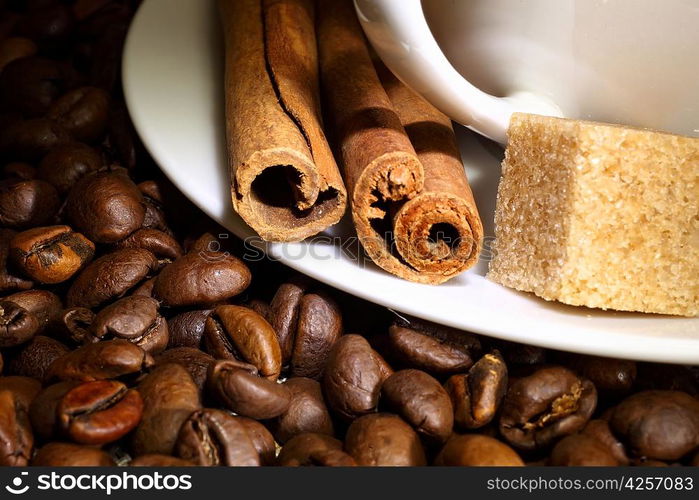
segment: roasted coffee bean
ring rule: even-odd
[[[18,290],[27,290],[33,286],[32,282],[20,276],[15,275],[14,271],[8,268],[7,264],[9,251],[9,245],[16,232],[10,229],[0,228],[0,293],[12,292]]]
[[[48,368],[55,360],[69,352],[69,349],[59,341],[49,337],[38,335],[31,339],[28,343],[24,344],[21,348],[13,357],[8,364],[6,372],[10,374],[31,377],[42,381]]]
[[[391,373],[390,369],[380,355],[374,351],[366,340],[357,334],[343,335],[336,343],[330,354],[325,369],[322,385],[324,394],[329,407],[343,419],[349,421],[359,416],[375,411],[378,403],[381,386]]]
[[[137,455],[153,453],[168,455],[173,454],[178,434],[183,423],[193,412],[201,408],[200,396],[198,388],[188,373],[182,366],[175,364],[166,364],[157,367],[148,374],[138,386],[138,390],[143,399],[144,407],[141,421],[133,434],[132,445],[133,452]]]
[[[507,365],[541,365],[546,362],[547,352],[542,347],[528,345],[515,342],[497,339],[493,341],[494,345],[502,355]]]
[[[165,232],[170,232],[166,219],[166,216],[164,211],[158,202],[144,195],[145,216],[144,217],[143,228],[159,230]]]
[[[182,255],[182,250],[179,244],[173,237],[166,233],[156,229],[144,228],[136,231],[123,240],[116,243],[114,248],[142,248],[150,251],[157,257],[163,259],[175,260]]]
[[[291,358],[298,321],[300,303],[306,288],[305,283],[283,283],[277,290],[270,304],[271,314],[271,323],[277,335],[282,353],[282,360],[284,365],[288,364]]]
[[[121,297],[158,269],[158,259],[150,252],[143,249],[120,249],[104,255],[90,263],[75,279],[67,294],[67,306],[72,307],[79,306],[89,308],[97,308],[110,301]]]
[[[47,6],[41,8],[29,9],[15,27],[15,32],[20,35],[33,39],[39,44],[43,51],[55,51],[67,42],[75,25],[75,19],[72,11],[70,7],[61,3]]]
[[[177,307],[206,305],[224,301],[237,295],[247,288],[251,280],[251,273],[245,264],[237,258],[229,254],[218,252],[190,252],[165,267],[159,274],[154,287],[154,296],[168,306]]]
[[[199,349],[204,333],[206,322],[211,310],[195,310],[193,311],[187,311],[174,316],[168,319],[169,337],[169,347],[189,347]]]
[[[273,328],[265,319],[250,309],[241,306],[225,305],[214,309],[206,320],[204,343],[207,351],[213,356],[219,359],[237,359],[253,364],[259,371],[260,375],[272,380],[276,380],[281,372],[281,353],[279,344]],[[163,275],[161,271],[159,280]]]
[[[435,459],[435,465],[440,466],[524,466],[524,462],[514,450],[504,443],[487,435],[477,434],[469,434],[461,435],[455,434],[448,440]]]
[[[629,459],[626,453],[624,446],[612,433],[607,421],[600,419],[594,419],[589,421],[581,433],[591,437],[603,444],[620,465],[628,465]]]
[[[48,386],[41,390],[34,399],[29,407],[29,415],[32,427],[36,435],[46,441],[58,436],[59,430],[57,416],[57,408],[64,395],[81,383],[77,381],[63,381]]]
[[[182,426],[179,433],[176,445],[177,454],[182,458],[192,461],[198,465],[211,466],[260,466],[260,457],[245,427],[233,416],[221,410],[211,409],[204,409],[192,413]]]
[[[267,428],[261,423],[248,417],[236,416],[235,418],[246,430],[260,458],[261,465],[276,465],[276,444],[274,438]]]
[[[69,133],[61,126],[55,122],[46,118],[36,118],[32,119],[22,119],[16,120],[9,124],[0,131],[0,153],[14,160],[30,162],[37,162],[54,148],[68,143],[73,140]],[[45,208],[44,211],[56,212]]]
[[[37,332],[40,326],[39,322],[36,316],[13,302],[5,300],[0,301],[0,347],[10,347],[22,344],[30,340]]]
[[[120,339],[116,339],[85,345],[55,360],[50,366],[47,372],[46,380],[70,380],[87,381],[127,377],[133,379],[145,372],[154,364],[153,358],[139,347],[128,341]]]
[[[97,466],[106,467],[115,465],[114,461],[106,452],[94,447],[61,442],[51,442],[39,449],[32,461],[32,466],[57,467],[78,467]]]
[[[397,325],[392,325],[389,330],[388,336],[385,340],[386,356],[407,367],[419,369],[439,375],[444,374],[458,373],[469,369],[474,364],[474,358],[480,350],[480,345],[474,336],[462,332],[456,333],[450,329],[434,330],[430,332]]]
[[[82,232],[91,240],[97,243],[114,243],[125,238],[141,227],[145,214],[145,210],[142,200],[142,194],[123,169],[118,168],[94,173],[81,178],[70,191],[66,200],[65,213],[67,218],[75,229]]]
[[[291,360],[291,372],[293,376],[313,378],[317,380],[321,378],[327,359],[332,348],[342,334],[342,317],[338,305],[326,294],[306,294],[300,301],[298,321]]]
[[[511,384],[504,399],[499,424],[500,433],[513,447],[524,450],[536,450],[549,447],[558,439],[566,435],[574,433],[582,429],[590,418],[596,406],[597,396],[594,386],[589,380],[579,377],[569,370],[559,366],[542,367],[531,375],[516,380]]]
[[[553,466],[616,466],[620,464],[604,444],[588,435],[579,433],[564,437],[552,448],[549,464]]]
[[[504,361],[497,350],[492,353],[487,354],[473,365],[467,374],[454,375],[447,380],[445,388],[449,395],[454,408],[454,420],[456,425],[463,429],[474,429],[482,427],[492,421],[499,407],[507,389],[508,377],[507,368]]]
[[[270,305],[266,302],[262,300],[258,299],[252,299],[242,304],[246,307],[250,308],[264,318],[268,322],[272,325],[272,311]]]
[[[14,293],[6,297],[5,300],[12,302],[22,307],[35,316],[39,322],[39,328],[38,333],[42,333],[59,319],[62,308],[62,302],[60,297],[54,293],[47,290],[33,289]]]
[[[37,178],[38,174],[37,169],[28,163],[20,162],[9,162],[2,169],[2,176],[6,178],[25,180],[31,180]]]
[[[73,388],[64,395],[57,407],[57,414],[58,422],[63,433],[73,441],[81,444],[100,445],[118,440],[136,427],[140,420],[143,409],[143,403],[139,393],[135,390],[127,388],[123,383],[109,380],[101,380],[81,384]]]
[[[153,298],[153,289],[155,281],[155,277],[145,280],[131,290],[131,295],[136,296],[140,296],[144,297]]]
[[[16,399],[21,406],[28,409],[41,390],[41,383],[39,380],[25,376],[4,376],[0,378],[0,390],[7,390],[13,393]]]
[[[279,442],[283,444],[296,435],[306,433],[312,433],[334,435],[334,428],[332,420],[323,398],[320,383],[313,379],[301,377],[295,377],[285,380],[284,385],[291,393],[289,408],[277,418],[274,424],[274,435]]]
[[[153,354],[159,353],[166,348],[168,341],[168,329],[166,320],[160,315],[157,301],[149,297],[137,296],[127,296],[104,308],[95,316],[90,328],[90,333],[86,338],[87,342],[95,342],[107,339],[124,339],[137,345],[147,352]]]
[[[11,37],[0,40],[0,74],[8,64],[18,59],[34,56],[37,52],[38,49],[36,43],[31,39],[24,37]]]
[[[20,403],[14,393],[8,390],[0,390],[0,466],[27,466],[32,455],[34,440],[27,412],[28,408]]]
[[[137,150],[139,145],[138,138],[128,113],[124,105],[115,105],[110,114],[108,125],[108,132],[111,145],[114,149],[114,153],[120,164],[129,169],[133,169],[136,165],[137,157]],[[105,66],[103,58],[96,54],[92,70],[93,75],[90,79],[93,85],[108,89],[116,79],[116,74],[113,70],[107,71],[100,70]],[[112,50],[110,43],[118,43],[122,40],[105,40],[100,47],[95,47],[96,53],[105,49]],[[117,32],[112,35],[119,37],[123,35]]]
[[[155,358],[156,365],[161,365],[169,363],[174,363],[179,364],[187,370],[201,392],[204,388],[206,383],[208,371],[216,361],[212,356],[198,349],[187,347],[181,347],[177,348],[171,348],[164,351]]]
[[[105,132],[109,116],[110,98],[106,91],[95,87],[82,87],[70,91],[54,101],[48,110],[47,117],[54,120],[61,125],[77,140],[88,143],[92,143],[102,138]]]
[[[637,376],[635,386],[635,391],[650,390],[668,390],[685,392],[695,397],[699,397],[699,377],[686,366],[655,363],[638,363]]]
[[[384,413],[365,415],[354,420],[348,428],[345,443],[345,449],[360,466],[415,466],[426,465],[426,459],[422,445],[418,436],[412,428],[398,416]]]
[[[240,415],[260,420],[269,419],[279,416],[288,409],[291,398],[290,392],[285,386],[261,377],[254,373],[241,367],[240,362],[223,360],[215,363],[210,368],[207,384],[214,398],[227,408]]]
[[[50,222],[58,212],[60,201],[54,187],[44,181],[36,179],[27,181],[12,179],[0,181],[0,223],[4,226],[19,229],[40,225]]]
[[[312,458],[313,455],[318,456],[330,451],[342,451],[343,446],[341,441],[333,437],[323,434],[306,433],[297,435],[292,438],[282,447],[277,459],[278,466],[305,466],[314,465]]]
[[[432,442],[445,442],[452,433],[454,418],[454,413],[449,396],[439,382],[423,371],[411,369],[397,371],[385,380],[381,389],[381,404],[388,410],[397,414],[414,427],[417,432],[425,436]]]
[[[699,446],[699,400],[679,391],[661,391],[655,390],[639,392],[628,397],[615,407],[611,414],[610,425],[612,430],[627,446],[627,450],[635,456],[661,460],[678,460]]]
[[[622,394],[630,391],[635,381],[637,369],[635,361],[578,354],[565,354],[560,357],[565,365],[583,377],[588,379],[592,382],[599,393],[603,395],[613,395]]]
[[[88,335],[90,326],[94,320],[96,314],[84,307],[73,307],[62,310],[57,319],[52,326],[52,333],[59,339],[71,345],[80,345],[84,343],[86,335]]]
[[[129,464],[130,466],[153,467],[172,467],[195,466],[193,462],[179,458],[166,455],[154,454],[146,454],[134,458]]]
[[[60,283],[69,279],[88,262],[92,259],[95,249],[94,244],[81,234],[72,231],[69,226],[50,226],[30,229],[17,234],[13,238],[10,243],[10,258],[17,269],[34,281],[46,284]]]
[[[62,94],[66,88],[65,73],[65,68],[57,62],[50,59],[39,57],[23,57],[8,63],[0,74],[0,103],[5,110],[16,111],[26,116],[35,117],[43,116],[48,110],[52,102]]]
[[[79,180],[101,168],[103,162],[100,154],[94,149],[87,145],[77,142],[72,142],[54,148],[45,155],[39,164],[38,173],[39,178],[53,185],[61,195],[67,194]]]

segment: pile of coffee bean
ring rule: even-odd
[[[323,286],[254,254],[194,208],[165,180],[141,146],[126,113],[120,87],[119,66],[124,38],[138,2],[123,0],[9,0],[0,2],[0,305],[0,465],[287,465],[291,466],[422,465],[699,465],[699,371],[694,367],[652,364],[563,353],[461,332],[400,315]]]

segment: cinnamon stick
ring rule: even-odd
[[[218,0],[225,41],[225,79],[227,142],[231,179],[231,192],[234,210],[264,239],[270,241],[298,241],[322,231],[340,219],[346,207],[346,191],[338,168],[323,132],[319,98],[318,65],[312,0]]]
[[[358,236],[368,256],[383,269],[408,280],[433,284],[444,282],[475,263],[479,254],[482,228],[460,158],[450,120],[391,76],[384,75],[384,83],[380,80],[350,0],[327,1],[319,2],[318,23],[319,56],[323,89],[342,160],[344,178],[350,195],[352,216]]]

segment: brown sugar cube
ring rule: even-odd
[[[509,137],[497,199],[494,257],[490,264],[488,278],[502,285],[568,304],[608,309],[691,316],[699,315],[699,139],[634,128],[525,114],[514,114],[510,123]]]

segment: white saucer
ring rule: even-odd
[[[699,319],[599,311],[545,302],[531,295],[515,292],[485,280],[488,243],[492,242],[494,205],[502,150],[463,128],[458,133],[464,160],[486,230],[486,250],[475,268],[440,286],[414,284],[388,274],[370,263],[359,264],[356,259],[357,247],[342,248],[329,242],[332,236],[351,236],[351,230],[345,223],[331,229],[326,242],[264,245],[268,255],[299,271],[337,288],[396,310],[469,331],[520,342],[569,351],[642,360],[699,364]],[[123,85],[128,106],[135,125],[149,151],[168,177],[201,209],[240,238],[255,236],[232,210],[229,197],[229,185],[224,146],[224,110],[222,84],[223,56],[214,0],[146,0],[136,16],[127,40],[123,68]]]

